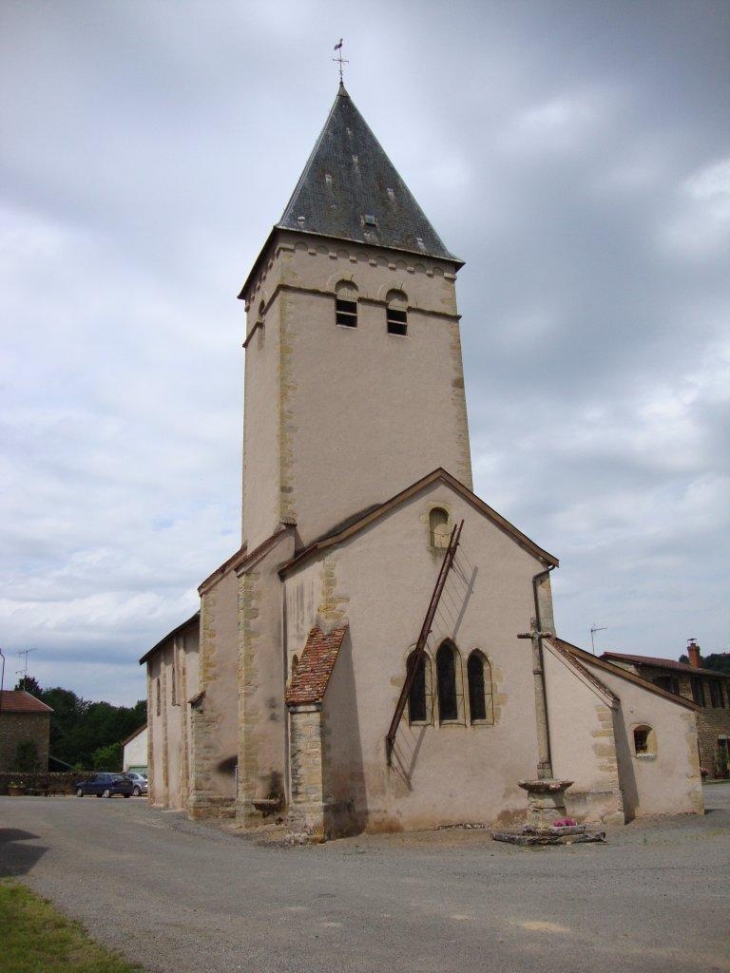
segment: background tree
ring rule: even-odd
[[[42,691],[41,686],[34,677],[25,675],[20,678],[15,686],[15,690],[25,691],[34,696],[39,697]]]
[[[34,687],[27,690],[52,708],[50,728],[50,752],[53,757],[81,770],[95,769],[110,770],[121,769],[122,754],[121,741],[147,723],[147,700],[140,700],[133,707],[115,706],[104,701],[90,702],[76,695],[72,690],[56,687],[43,690],[33,676],[23,677],[16,688],[21,688],[20,683]],[[95,763],[97,752],[108,750],[101,759],[114,760],[114,765],[101,766]],[[118,746],[118,756],[116,750],[108,749]]]
[[[93,769],[120,772],[123,768],[123,748],[121,742],[118,742],[105,747],[98,748],[92,756],[92,761]]]
[[[702,657],[702,667],[711,670],[730,675],[730,652],[724,652],[722,653],[712,653]],[[682,654],[678,660],[688,665],[689,661],[687,654]]]

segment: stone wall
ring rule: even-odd
[[[10,785],[20,784],[25,791],[30,794],[55,795],[73,795],[75,792],[73,787],[74,783],[89,776],[93,771],[65,771],[63,772],[19,773],[0,773],[0,794],[4,795],[8,794]]]
[[[722,769],[717,764],[718,736],[730,737],[730,709],[705,707],[697,716],[699,755],[702,769],[708,771],[710,776],[720,776]]]
[[[16,758],[18,743],[33,742],[37,749],[39,770],[47,770],[49,757],[50,713],[29,713],[3,712],[0,716],[0,772],[11,773],[16,770]]]
[[[289,809],[289,830],[295,835],[305,836],[311,840],[324,840],[326,833],[324,813],[323,790],[322,715],[320,705],[294,706],[290,712],[290,748],[291,797]]]

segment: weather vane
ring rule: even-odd
[[[348,60],[343,58],[342,55],[343,39],[341,38],[338,43],[334,46],[334,50],[338,52],[338,57],[331,59],[339,64],[340,83],[343,84],[343,64],[350,62]]]

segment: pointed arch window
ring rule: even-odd
[[[408,698],[408,718],[410,724],[430,723],[431,719],[431,661],[425,652],[420,652],[420,657],[416,662],[416,655],[414,651],[408,656],[406,673],[410,673],[412,665],[416,667]]]
[[[462,710],[461,664],[458,650],[452,642],[447,640],[443,642],[438,651],[436,657],[437,691],[440,722],[459,722]]]
[[[469,713],[471,723],[483,723],[492,724],[494,720],[491,664],[481,651],[475,649],[469,656],[467,664],[467,677],[469,700]]]
[[[335,302],[335,316],[336,324],[341,326],[353,328],[357,326],[357,310],[358,290],[355,284],[350,281],[340,281],[335,288],[336,299]]]
[[[397,290],[392,290],[387,293],[386,298],[387,309],[386,311],[387,333],[402,336],[407,336],[407,304],[408,300],[406,295],[403,291]]]

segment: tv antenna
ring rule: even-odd
[[[28,655],[32,652],[37,650],[37,648],[31,648],[33,649],[21,650],[18,653],[19,656],[24,655],[25,657],[24,664],[24,668],[17,671],[17,674],[23,676],[23,685],[25,689],[25,686],[28,674]]]
[[[599,627],[594,624],[590,630],[591,638],[592,654],[595,655],[595,651],[594,636],[596,632],[603,631],[608,629],[608,627]]]

